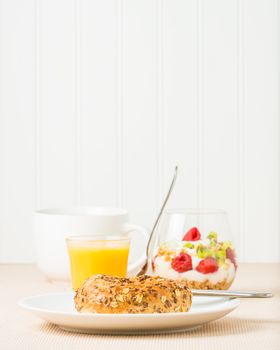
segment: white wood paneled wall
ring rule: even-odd
[[[31,213],[36,208],[79,205],[110,205],[126,207],[131,211],[131,220],[150,227],[167,187],[175,165],[179,165],[179,180],[169,207],[219,207],[228,211],[240,258],[244,261],[280,261],[279,216],[280,211],[279,136],[279,68],[280,64],[279,45],[279,0],[12,0],[0,0],[0,247],[0,262],[29,262],[33,260]]]

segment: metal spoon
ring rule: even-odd
[[[200,290],[192,289],[192,294],[196,296],[216,296],[220,297],[223,296],[227,297],[246,298],[269,298],[273,297],[273,294],[269,292],[265,292],[247,291],[235,291],[215,290]]]
[[[142,275],[146,273],[148,267],[149,251],[151,241],[156,228],[159,221],[164,210],[168,200],[174,187],[176,181],[178,169],[178,165],[177,167],[176,165],[174,175],[169,189],[162,206],[158,215],[155,222],[153,227],[147,244],[146,251],[146,259],[145,263],[140,271],[137,275],[138,276]]]

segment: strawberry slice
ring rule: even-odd
[[[234,265],[235,269],[237,269],[237,265],[236,256],[234,250],[229,247],[226,250],[226,258],[230,260]]]
[[[185,241],[195,241],[200,240],[201,236],[201,235],[197,227],[194,227],[192,228],[188,231],[187,232],[184,236],[182,240]]]
[[[172,259],[171,265],[174,270],[181,273],[184,272],[191,270],[192,270],[192,259],[190,255],[185,253],[180,253],[179,255]]]
[[[213,258],[209,257],[199,262],[198,266],[196,268],[197,271],[204,274],[212,273],[217,271],[218,270],[218,266],[217,261]]]

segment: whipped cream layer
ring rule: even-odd
[[[154,261],[154,270],[155,274],[165,278],[178,279],[185,279],[200,282],[206,281],[207,280],[214,284],[226,280],[229,282],[233,280],[235,276],[235,268],[233,264],[227,259],[227,263],[229,261],[229,267],[224,266],[220,267],[216,272],[212,273],[204,274],[199,272],[194,269],[198,264],[194,265],[194,258],[193,261],[193,269],[185,272],[180,273],[174,270],[171,266],[170,262],[165,260],[164,256],[157,256]],[[201,259],[197,259],[198,261],[203,260]]]
[[[186,241],[174,242],[169,242],[164,244],[159,247],[158,254],[154,257],[153,264],[153,269],[155,274],[166,278],[177,279],[186,279],[192,281],[203,282],[207,280],[214,284],[225,280],[229,282],[233,280],[235,276],[236,270],[234,265],[230,259],[225,259],[225,262],[220,266],[216,272],[210,273],[205,274],[197,271],[196,268],[200,261],[204,260],[204,259],[197,257],[196,246],[202,244],[205,246],[208,246],[210,242],[207,238],[204,240],[193,241],[189,243],[191,243],[195,247],[191,249],[186,247]],[[173,269],[171,265],[172,259],[176,256],[182,251],[190,255],[192,259],[192,265],[193,269],[185,272],[178,272]]]

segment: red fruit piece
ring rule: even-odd
[[[210,258],[210,257],[200,261],[200,262],[196,268],[197,271],[204,274],[212,273],[217,271],[218,269],[217,261],[213,258]]]
[[[197,227],[194,227],[192,228],[188,231],[187,232],[184,236],[182,240],[185,241],[195,241],[200,240],[201,236],[201,235]]]
[[[235,269],[237,269],[237,265],[236,256],[234,250],[230,248],[227,248],[226,251],[226,258],[230,260],[234,265]]]
[[[171,265],[174,270],[181,273],[190,270],[192,270],[192,260],[190,255],[185,253],[180,253],[179,255],[172,259]]]

